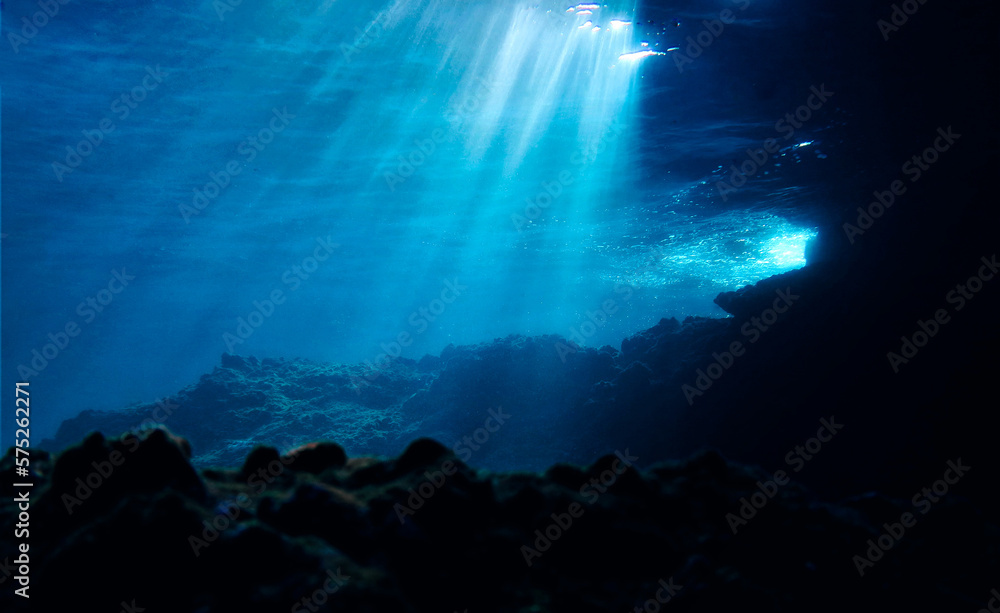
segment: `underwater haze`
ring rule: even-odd
[[[804,265],[806,245],[833,194],[849,189],[852,178],[839,170],[865,154],[864,147],[843,150],[843,130],[850,124],[831,85],[802,76],[813,73],[791,49],[808,41],[814,64],[845,48],[822,12],[764,0],[587,4],[427,0],[287,2],[281,1],[67,2],[42,20],[38,2],[6,0],[3,4],[2,229],[3,386],[29,379],[35,396],[37,437],[52,434],[62,420],[88,408],[115,408],[172,394],[218,364],[222,353],[379,365],[514,334],[557,334],[585,346],[612,345],[666,317],[728,316],[711,301],[716,295]],[[827,71],[832,80],[851,69],[842,58]]]

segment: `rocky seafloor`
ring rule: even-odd
[[[852,120],[853,146],[878,156],[858,155],[857,175],[802,197],[829,201],[822,217],[802,221],[821,226],[806,267],[718,297],[731,319],[665,320],[615,346],[560,352],[561,337],[509,337],[414,360],[398,358],[374,375],[362,366],[226,355],[213,372],[168,399],[114,411],[85,411],[32,451],[30,549],[31,603],[14,595],[16,502],[7,479],[0,484],[0,608],[48,611],[525,611],[996,611],[1000,602],[997,400],[1000,294],[995,176],[998,154],[995,84],[996,33],[977,34],[972,24],[995,24],[996,5],[984,1],[911,20],[880,56],[839,76],[872,70],[907,78],[864,80],[865,87],[837,89],[845,109],[880,99],[882,112]],[[862,224],[862,210],[936,130],[955,124],[961,143],[879,217]],[[797,296],[765,329],[757,327],[781,293]],[[635,461],[619,475],[614,471],[616,451]],[[0,473],[11,474],[13,451],[0,458]],[[925,331],[943,308],[948,318],[931,334]],[[846,223],[864,225],[862,233],[844,235]],[[743,344],[741,355],[727,359],[735,341]]]
[[[355,454],[398,454],[414,436],[430,436],[454,447],[459,455],[474,456],[476,464],[496,469],[544,469],[555,461],[591,461],[601,450],[602,429],[589,429],[586,423],[608,413],[609,405],[634,402],[644,396],[668,398],[667,389],[681,387],[679,364],[701,357],[703,344],[732,326],[727,320],[692,318],[682,324],[673,318],[624,342],[622,348],[584,348],[558,336],[512,336],[479,345],[446,348],[439,356],[426,356],[418,361],[400,357],[375,370],[363,365],[320,363],[298,359],[261,359],[224,354],[219,367],[175,395],[152,403],[111,411],[86,411],[64,422],[55,439],[41,442],[43,449],[61,449],[96,429],[112,435],[165,425],[189,438],[195,451],[194,463],[201,466],[238,464],[254,444],[263,443],[285,448],[320,438],[333,439]],[[540,431],[554,436],[540,445]],[[495,415],[486,436],[479,431]]]
[[[89,610],[240,611],[718,611],[731,609],[773,611],[977,611],[987,605],[1000,573],[995,437],[988,425],[997,400],[989,391],[996,363],[983,349],[995,345],[994,298],[986,293],[898,373],[886,363],[885,352],[939,294],[943,269],[920,301],[906,278],[866,278],[848,265],[820,262],[716,299],[733,318],[666,320],[615,347],[584,348],[560,354],[561,337],[511,337],[413,361],[399,358],[373,377],[361,367],[225,355],[216,370],[167,400],[117,411],[87,412],[64,423],[56,439],[44,442],[32,455],[31,566],[33,606],[62,611],[86,602]],[[5,483],[0,508],[0,544],[9,551],[16,517],[14,494]],[[776,321],[754,339],[744,329],[785,295],[796,296]],[[745,346],[720,376],[699,387],[698,377],[737,341]],[[5,589],[3,607],[27,604]],[[5,560],[3,582],[14,581],[15,566]],[[0,461],[0,472],[13,470],[12,450]]]
[[[398,358],[374,374],[365,367],[226,355],[212,373],[168,399],[115,411],[84,411],[33,452],[32,586],[53,607],[69,608],[85,594],[90,610],[122,610],[124,604],[169,611],[588,611],[748,609],[774,611],[978,611],[988,604],[999,575],[996,435],[994,428],[998,293],[986,287],[908,361],[895,369],[886,357],[944,302],[945,293],[996,255],[972,241],[944,257],[896,244],[896,260],[862,250],[841,255],[829,244],[814,245],[811,265],[716,298],[732,318],[666,320],[611,347],[578,347],[561,338],[514,336],[414,360]],[[583,486],[613,467],[617,451],[636,460],[599,494]],[[4,494],[0,512],[5,540],[13,533],[13,495]],[[116,450],[122,465],[101,477]],[[13,468],[9,452],[0,471]]]
[[[240,468],[196,469],[190,462],[191,444],[161,428],[142,433],[109,440],[96,433],[59,454],[36,453],[33,464],[30,564],[32,610],[121,611],[526,611],[876,611],[976,611],[988,597],[1000,545],[1000,531],[960,495],[942,499],[925,511],[909,502],[871,493],[828,504],[785,476],[729,462],[715,452],[705,452],[681,461],[646,463],[625,448],[585,466],[556,464],[542,474],[476,471],[432,439],[418,439],[394,458],[349,457],[339,445],[325,441],[281,453],[265,445],[250,451]],[[0,542],[12,538],[16,509],[6,483],[0,507]],[[28,603],[6,588],[0,594],[4,611]],[[13,450],[0,460],[0,471],[13,470]],[[13,567],[5,567],[4,582],[13,582]]]
[[[813,435],[821,420],[833,417],[845,424],[844,432],[810,461],[800,480],[832,499],[873,490],[904,497],[935,475],[946,461],[959,457],[985,469],[963,486],[985,508],[992,508],[995,438],[989,425],[997,396],[990,386],[997,360],[987,357],[1000,340],[993,320],[997,298],[985,291],[896,373],[885,354],[899,350],[900,334],[912,334],[913,322],[935,312],[920,306],[921,291],[935,307],[952,276],[941,272],[944,283],[923,275],[929,290],[908,286],[908,278],[873,278],[840,263],[819,262],[718,297],[715,301],[733,315],[725,319],[666,319],[612,347],[583,347],[557,336],[512,336],[472,346],[448,347],[439,355],[413,360],[401,357],[374,371],[365,366],[225,355],[214,371],[167,399],[113,411],[86,411],[64,422],[54,439],[40,442],[40,448],[55,452],[98,430],[111,437],[162,425],[191,441],[195,466],[236,466],[257,443],[285,450],[319,438],[338,442],[352,455],[396,455],[417,436],[437,439],[471,465],[492,470],[544,470],[556,462],[586,463],[615,449],[629,447],[647,462],[682,458],[705,449],[716,449],[730,459],[775,470],[784,466],[789,452]]]

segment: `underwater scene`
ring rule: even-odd
[[[0,427],[0,603],[10,611],[484,611],[1000,611],[1000,521],[995,430],[999,277],[996,187],[1000,39],[996,5],[985,1],[640,0],[582,4],[545,0],[172,0],[3,0],[0,59]]]

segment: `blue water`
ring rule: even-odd
[[[218,364],[221,353],[381,364],[397,353],[408,358],[515,333],[576,335],[588,346],[612,345],[668,316],[726,316],[711,300],[716,294],[804,265],[804,244],[815,232],[811,214],[822,207],[841,121],[834,98],[789,135],[774,123],[806,102],[814,83],[750,59],[746,50],[774,44],[787,12],[775,2],[710,2],[668,6],[614,2],[592,7],[564,3],[407,0],[384,2],[70,2],[28,38],[23,23],[41,10],[34,1],[3,1],[2,159],[2,389],[28,377],[32,384],[35,437],[51,434],[61,420],[87,408],[115,408],[172,394]],[[770,137],[780,145],[738,191],[724,196],[717,185]],[[735,17],[698,58],[678,63],[685,46],[725,9]]]

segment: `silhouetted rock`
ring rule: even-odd
[[[324,442],[281,457],[270,446],[254,449],[238,469],[207,469],[196,473],[173,435],[158,429],[134,440],[108,441],[97,433],[54,457],[33,457],[31,568],[33,604],[44,610],[71,610],[86,593],[88,606],[114,610],[124,602],[177,612],[309,610],[326,611],[607,611],[662,606],[689,612],[741,607],[772,611],[960,610],[980,603],[998,568],[1000,531],[963,498],[942,498],[925,517],[908,501],[870,494],[835,504],[820,501],[800,485],[761,470],[732,463],[711,451],[684,460],[646,465],[626,449],[604,456],[585,467],[557,464],[541,475],[526,473],[475,473],[434,440],[418,439],[398,459],[343,458],[339,446]],[[77,478],[116,450],[125,453],[135,447],[76,508],[66,509],[60,498]],[[18,511],[6,484],[0,507],[0,545],[11,539]],[[0,594],[5,611],[18,604],[9,589]],[[0,471],[13,468],[13,449],[0,460]],[[915,514],[917,526],[902,527],[902,515]]]

